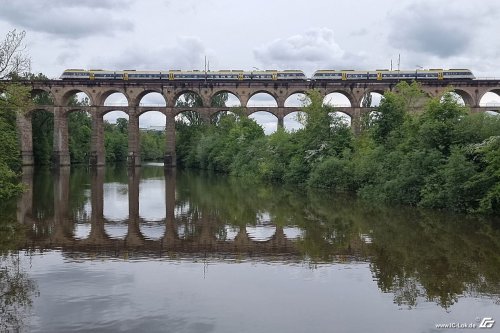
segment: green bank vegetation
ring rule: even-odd
[[[441,97],[429,98],[425,97],[418,83],[401,82],[393,92],[387,92],[376,110],[362,120],[362,133],[357,137],[342,119],[336,116],[332,107],[324,104],[318,91],[308,91],[309,104],[303,108],[304,114],[301,120],[305,127],[295,132],[288,132],[281,129],[267,137],[260,126],[250,119],[238,116],[238,111],[221,117],[217,126],[198,124],[178,128],[177,149],[179,164],[188,167],[214,170],[255,180],[276,182],[330,189],[334,191],[354,192],[361,198],[377,202],[385,202],[474,213],[500,214],[500,118],[487,114],[470,114],[465,106],[460,105],[452,93],[448,93]],[[424,101],[421,113],[413,112],[413,108]]]

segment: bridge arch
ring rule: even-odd
[[[178,108],[179,107],[183,108],[188,107],[202,107],[206,106],[204,101],[202,97],[199,93],[192,89],[185,89],[181,90],[174,95],[173,102],[174,107]],[[189,96],[189,101],[188,99]]]
[[[95,99],[91,93],[90,92],[90,91],[84,88],[73,88],[68,90],[61,95],[60,106],[69,106],[70,99],[74,96],[77,95],[77,96],[82,94],[86,95],[86,98],[88,98],[89,103],[91,106],[96,105],[95,103]]]
[[[300,111],[293,111],[295,112],[290,112],[284,116],[284,122],[283,120],[284,125],[284,129],[289,132],[291,132],[299,130],[305,127],[304,126],[299,120],[299,117],[305,117],[305,116],[304,112]]]
[[[241,107],[242,105],[241,98],[236,92],[226,89],[219,89],[212,94],[210,100],[210,106],[213,107]],[[227,99],[228,100],[224,101],[224,105],[220,105],[222,102],[218,100],[219,98],[222,94],[227,94]]]
[[[460,97],[463,101],[464,105],[471,107],[472,107],[475,105],[473,96],[470,94],[465,90],[458,88],[453,87],[451,91],[451,93],[454,93]]]
[[[490,89],[480,96],[478,96],[479,100],[479,106],[484,107],[496,107],[496,108],[500,107],[500,88],[492,88],[494,89]]]
[[[278,127],[278,117],[274,112],[268,111],[259,111],[258,109],[254,111],[249,111],[251,112],[248,116],[248,118],[252,119],[263,128],[265,134],[270,134],[276,132]]]
[[[347,100],[349,102],[349,106],[353,106],[357,105],[356,101],[353,95],[347,91],[343,89],[328,89],[330,90],[326,90],[324,95],[323,102],[325,104],[329,104],[329,98],[331,98],[335,95],[336,99],[344,100],[340,95],[344,96]]]
[[[336,107],[352,107],[356,105],[355,101],[353,96],[349,94],[342,90],[333,90],[331,91],[326,93],[326,94],[323,99],[323,103],[324,105],[328,105]]]
[[[114,102],[110,102],[115,98],[113,98],[109,101],[107,101],[109,97],[111,97],[113,94],[116,99],[119,95],[120,99],[124,99],[124,103],[126,103],[127,107],[130,103],[129,98],[127,94],[125,89],[117,88],[113,88],[106,90],[102,92],[96,96],[96,102],[98,106],[110,105],[111,106],[116,104],[117,103],[111,104]],[[122,101],[119,102],[122,103]]]
[[[167,100],[162,91],[160,88],[151,88],[147,87],[149,88],[143,90],[138,93],[133,97],[129,97],[129,105],[133,107],[136,107],[140,105],[142,99],[147,95],[151,93],[155,93],[159,94],[163,97],[164,103],[167,103]],[[133,92],[133,90],[130,91]]]
[[[309,104],[310,102],[307,97],[306,92],[303,90],[298,90],[296,91],[292,91],[286,98],[284,104],[285,107],[301,107]]]
[[[259,106],[277,107],[278,105],[278,96],[274,93],[270,91],[264,90],[256,90],[250,94],[248,100],[246,104],[246,107],[261,107]]]
[[[367,106],[369,107],[378,107],[381,101],[383,100],[384,96],[383,96],[385,92],[383,90],[379,89],[367,89],[364,94],[360,101],[359,107],[360,106],[362,108],[368,93],[369,95],[370,93],[371,100],[371,104]]]
[[[147,107],[155,106],[160,107],[165,107],[167,104],[167,100],[166,100],[164,95],[158,92],[148,92],[148,93],[141,95],[143,96],[139,99],[139,103],[138,106]]]

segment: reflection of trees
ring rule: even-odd
[[[32,298],[37,295],[37,287],[34,281],[28,275],[21,266],[19,257],[13,253],[5,254],[0,257],[0,331],[4,332],[9,331],[19,332],[25,325],[25,321],[29,315],[28,311],[32,304]]]
[[[15,210],[7,204],[2,204],[0,208],[0,332],[21,331],[25,324],[28,314],[29,309],[32,304],[32,298],[37,295],[37,288],[35,282],[31,279],[25,271],[20,262],[20,257],[16,254],[16,250],[24,241],[25,231],[24,226],[19,225],[15,217]]]
[[[433,301],[446,309],[457,302],[459,296],[467,294],[500,295],[500,234],[498,230],[493,230],[490,225],[478,220],[434,212],[422,212],[415,210],[372,210],[361,221],[371,228],[373,237],[371,265],[372,270],[382,291],[394,293],[397,305],[416,306],[419,300]]]
[[[393,293],[395,304],[413,307],[424,301],[432,301],[447,309],[463,295],[476,295],[500,299],[500,232],[491,222],[447,214],[409,209],[376,207],[368,203],[357,201],[348,196],[333,195],[328,193],[246,182],[242,179],[223,176],[207,172],[182,171],[177,173],[176,183],[172,178],[166,180],[166,207],[173,215],[167,215],[168,225],[175,231],[166,235],[182,234],[183,241],[177,244],[186,245],[215,244],[208,251],[217,251],[218,242],[233,242],[239,246],[255,245],[245,237],[244,231],[247,226],[276,226],[277,234],[283,236],[283,229],[290,226],[301,230],[299,239],[287,242],[281,254],[289,254],[293,261],[298,253],[311,264],[357,260],[368,261],[375,280],[382,292]],[[79,210],[83,210],[86,198],[80,194],[88,189],[88,175],[74,171],[71,176],[69,196],[69,203],[57,203],[60,212],[65,205],[74,215]],[[41,187],[34,192],[34,216],[39,221],[50,217],[50,208],[43,212],[36,202],[45,201],[45,206],[54,207],[46,201],[55,197],[49,190],[61,182],[46,181],[51,185],[45,185],[35,179],[35,186]],[[138,196],[138,182],[130,183],[125,168],[107,168],[106,173],[106,182],[129,182],[129,194]],[[166,175],[162,166],[141,168],[141,178],[162,178]],[[48,223],[45,229],[30,231],[30,240],[43,238],[54,229]],[[268,244],[279,247],[285,244],[280,237],[275,237]],[[237,235],[234,241],[227,241],[228,229]],[[61,229],[60,221],[53,224]],[[265,221],[259,221],[259,217],[266,216]],[[175,210],[172,200],[175,191]],[[44,196],[36,194],[39,189]],[[177,242],[173,237],[170,244]],[[242,246],[237,249],[244,252]]]

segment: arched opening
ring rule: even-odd
[[[210,123],[216,126],[218,126],[223,118],[224,117],[229,117],[227,116],[238,118],[238,115],[235,113],[229,110],[221,110],[210,116]]]
[[[149,92],[140,98],[139,102],[139,106],[154,107],[165,107],[166,105],[166,101],[163,95],[157,92]]]
[[[112,162],[121,163],[127,161],[128,151],[128,123],[129,117],[124,111],[112,111],[107,113],[103,116],[104,126],[104,134],[105,156],[107,162]]]
[[[128,102],[126,97],[123,93],[116,92],[109,94],[104,100],[103,105],[106,106],[128,106]]]
[[[50,93],[43,90],[37,89],[35,89],[31,91],[31,96],[34,103],[36,105],[42,106],[43,105],[54,105],[54,99],[52,95]]]
[[[352,123],[352,119],[350,115],[346,113],[339,111],[335,111],[337,112],[331,112],[329,113],[331,120],[331,125],[329,125],[333,128],[337,128],[341,126],[344,126],[351,127]]]
[[[261,242],[270,240],[275,235],[276,231],[276,226],[272,224],[269,212],[264,212],[262,213],[258,213],[256,217],[256,225],[246,225],[246,231],[250,239],[254,241]]]
[[[178,95],[175,99],[175,107],[187,108],[198,107],[202,107],[203,105],[203,101],[200,95],[195,92],[191,91],[187,91]]]
[[[365,94],[362,98],[360,103],[360,107],[378,107],[383,99],[383,93],[381,92],[372,91]]]
[[[479,104],[481,107],[496,108],[500,108],[500,89],[495,89],[493,90],[488,92],[483,95],[480,100]]]
[[[287,131],[292,132],[297,131],[303,128],[304,128],[304,124],[300,121],[300,118],[305,119],[305,114],[306,113],[298,111],[300,112],[293,112],[289,114],[284,117],[284,129]]]
[[[33,155],[35,165],[51,165],[52,160],[54,129],[54,114],[42,109],[36,109],[31,114],[32,127]]]
[[[230,225],[223,225],[217,230],[216,235],[216,239],[222,241],[234,241],[239,232],[239,227],[234,226]]]
[[[295,240],[300,239],[304,237],[304,230],[300,228],[296,227],[284,227],[283,230],[283,232],[286,238],[290,240]]]
[[[323,104],[325,105],[329,105],[335,107],[350,107],[352,106],[351,102],[348,97],[344,94],[340,92],[334,92],[326,95],[323,100]]]
[[[74,90],[67,92],[63,97],[63,101],[62,101],[64,106],[88,106],[92,104],[92,101],[88,94],[80,90]]]
[[[67,117],[68,125],[68,133],[70,160],[72,164],[88,164],[90,158],[92,127],[92,122],[90,113],[82,110],[75,109],[70,112]]]
[[[140,140],[141,161],[159,161],[163,159],[165,155],[166,141],[166,134],[165,130],[166,126],[166,116],[162,113],[158,111],[147,111],[139,116]]]
[[[470,106],[473,104],[472,97],[465,92],[461,90],[456,89],[452,91],[447,93],[441,97],[441,101],[443,101],[444,97],[447,95],[451,96],[458,104],[463,106],[467,105]]]
[[[291,95],[285,100],[284,106],[287,107],[301,107],[306,106],[310,104],[310,101],[304,93],[295,93]]]
[[[202,120],[201,115],[196,111],[186,110],[178,113],[175,117],[176,126],[176,130],[179,130],[182,125],[182,127],[187,126],[193,126],[200,125],[202,124]]]
[[[247,103],[247,107],[278,107],[277,102],[275,98],[270,94],[265,92],[259,92],[251,96]]]
[[[108,238],[114,239],[118,239],[122,240],[125,239],[128,233],[128,221],[126,220],[119,220],[113,221],[109,220],[105,222],[104,226],[105,234],[110,237]]]
[[[212,97],[211,102],[211,107],[240,107],[241,103],[238,97],[232,93],[226,91],[222,91],[217,93]]]
[[[263,128],[265,134],[268,135],[273,133],[277,131],[278,122],[278,118],[276,116],[269,112],[263,111],[257,111],[248,116],[250,117],[249,118],[254,120],[257,123]]]

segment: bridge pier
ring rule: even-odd
[[[60,107],[54,107],[54,127],[53,150],[53,162],[54,166],[66,166],[70,165],[70,159],[68,137],[68,122],[67,115],[63,113],[62,108]]]
[[[105,166],[104,129],[104,125],[103,118],[97,111],[95,107],[91,108],[92,124],[91,147],[90,158],[89,162],[91,166]]]
[[[171,107],[166,114],[166,147],[164,161],[164,167],[176,167],[175,137],[176,133],[175,132],[175,120],[174,111]]]
[[[139,115],[136,114],[136,111],[134,107],[129,114],[128,131],[128,154],[127,161],[129,167],[141,166],[140,145],[139,119]]]
[[[33,145],[32,134],[32,123],[31,114],[27,115],[22,113],[19,110],[16,114],[16,120],[20,145],[21,156],[21,160],[22,166],[30,166],[34,165]]]

